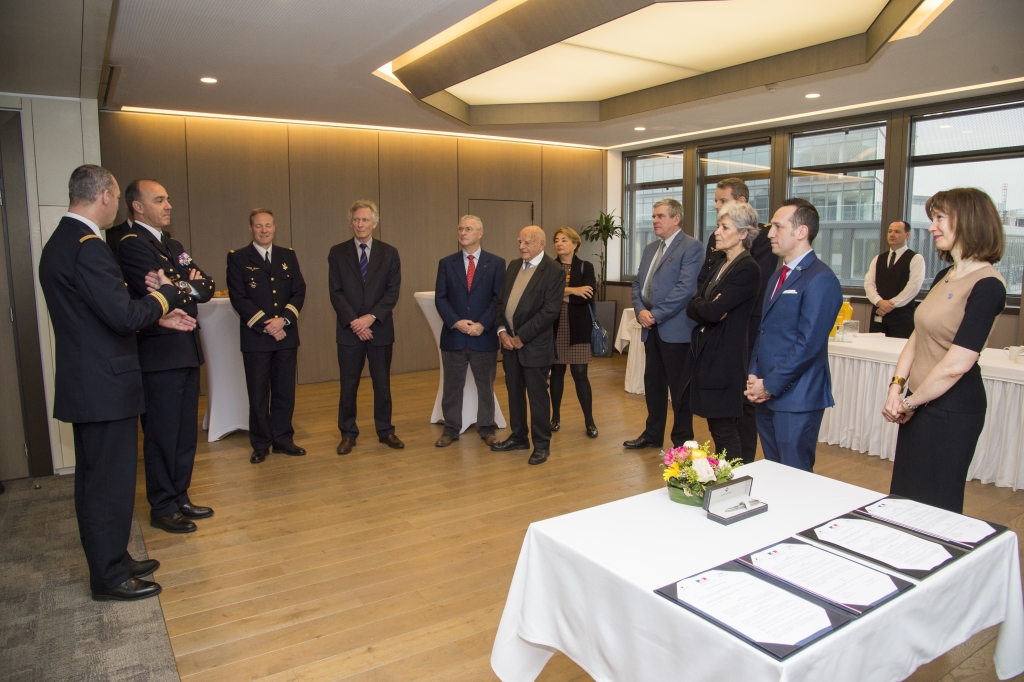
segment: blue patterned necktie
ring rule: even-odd
[[[367,245],[365,244],[360,244],[361,252],[359,263],[361,273],[363,282],[366,283],[368,271]]]

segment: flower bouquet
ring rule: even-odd
[[[676,502],[696,506],[702,506],[707,485],[725,482],[733,478],[735,468],[744,464],[741,458],[726,460],[726,451],[716,454],[712,452],[709,441],[702,446],[694,441],[688,441],[682,446],[670,449],[663,453],[663,478],[667,484],[671,499]]]

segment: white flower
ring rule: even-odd
[[[716,475],[711,465],[706,458],[701,458],[693,461],[692,466],[694,470],[697,474],[698,482],[703,483],[713,482],[716,481]]]
[[[700,444],[695,441],[688,441],[683,444],[683,447],[689,450],[695,450],[700,448]]]

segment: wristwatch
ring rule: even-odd
[[[178,280],[175,285],[181,293],[186,294],[191,294],[191,288],[188,282],[184,280]]]

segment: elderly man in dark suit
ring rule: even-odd
[[[404,444],[396,435],[392,420],[392,403],[390,385],[390,370],[394,340],[393,310],[398,301],[401,281],[401,266],[398,252],[393,246],[372,238],[372,234],[380,219],[375,203],[365,200],[358,200],[350,206],[349,215],[354,237],[332,247],[328,256],[330,297],[337,316],[336,333],[341,387],[338,422],[342,437],[336,451],[340,456],[350,453],[360,432],[356,424],[357,393],[363,366],[368,358],[374,394],[374,422],[379,441],[395,449],[404,448]]]
[[[440,339],[444,376],[442,403],[445,427],[435,446],[446,447],[459,438],[462,428],[463,397],[467,366],[471,368],[478,393],[477,432],[489,446],[498,442],[495,434],[493,385],[496,373],[496,353],[499,347],[496,330],[496,306],[500,296],[505,274],[505,260],[484,250],[479,246],[483,235],[483,223],[477,216],[467,215],[460,219],[458,227],[459,252],[439,260],[435,289],[435,306],[443,322]]]
[[[518,241],[521,258],[509,263],[496,311],[496,321],[499,341],[502,349],[506,386],[508,393],[511,433],[507,439],[491,446],[493,451],[508,451],[530,448],[527,426],[527,393],[529,396],[531,429],[534,449],[528,461],[532,466],[544,463],[550,455],[550,399],[547,388],[548,369],[555,359],[554,324],[560,313],[565,285],[565,275],[561,266],[544,254],[545,234],[539,226],[529,226],[520,231]]]
[[[75,451],[75,505],[81,540],[90,570],[90,586],[95,600],[135,600],[157,595],[161,588],[157,583],[139,579],[160,567],[156,560],[134,561],[127,551],[134,505],[137,462],[137,416],[146,410],[135,331],[155,325],[184,332],[193,329],[196,321],[181,310],[187,300],[159,269],[145,275],[148,294],[135,300],[129,295],[114,257],[99,234],[113,223],[120,192],[115,178],[100,166],[88,165],[75,169],[69,181],[70,207],[42,250],[38,275],[54,330],[56,364],[53,418],[73,424]],[[152,421],[166,417],[149,409]]]
[[[253,450],[249,461],[254,464],[262,463],[270,450],[292,456],[303,456],[307,452],[293,443],[292,415],[294,411],[297,352],[299,346],[298,319],[305,298],[305,284],[293,249],[273,244],[276,226],[272,210],[265,208],[255,208],[250,212],[249,225],[253,240],[247,247],[229,252],[227,259],[227,275],[230,300],[240,319],[240,341],[250,409],[249,436]]]
[[[198,529],[193,520],[212,517],[212,508],[192,504],[188,493],[196,454],[200,372],[203,359],[198,329],[181,331],[152,326],[139,333],[139,355],[148,410],[164,415],[167,419],[151,420],[147,414],[142,417],[147,494],[151,509],[151,526],[172,533],[190,533]],[[171,222],[171,206],[166,189],[154,180],[141,179],[131,182],[124,195],[135,216],[133,226],[122,237],[118,250],[118,261],[133,299],[146,296],[145,276],[147,272],[162,270],[187,298],[185,311],[197,318],[198,304],[209,300],[213,296],[214,280],[205,275],[180,243],[163,231]]]
[[[678,201],[664,198],[653,205],[652,216],[656,240],[645,248],[632,290],[632,297],[638,323],[643,327],[642,338],[645,344],[646,362],[644,381],[648,414],[645,430],[638,438],[624,442],[627,449],[662,448],[666,425],[669,390],[675,416],[671,436],[672,444],[678,447],[693,438],[692,414],[688,411],[687,388],[692,370],[691,333],[696,323],[685,314],[687,305],[696,292],[698,276],[704,259],[703,249],[699,242],[681,231],[682,208]]]

